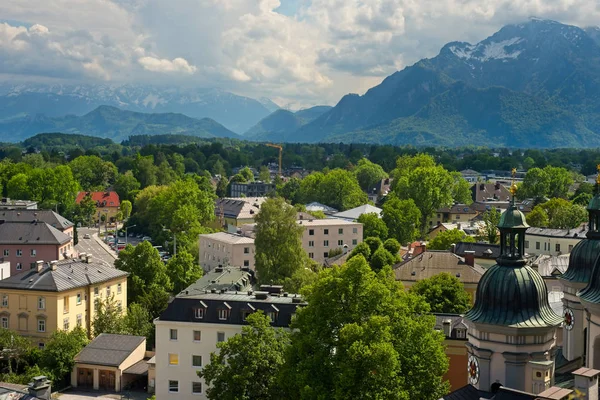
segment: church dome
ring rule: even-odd
[[[498,226],[499,229],[506,228],[519,228],[523,229],[529,228],[529,225],[527,224],[525,215],[512,204],[504,213],[502,213]]]
[[[586,283],[586,284],[590,281],[590,277],[597,257],[600,252],[600,240],[584,239],[575,245],[570,254],[568,268],[561,277],[562,279],[573,282]]]
[[[597,258],[594,264],[594,267],[590,277],[588,285],[583,289],[577,293],[578,297],[582,300],[591,303],[600,304],[600,264],[598,258]]]
[[[587,210],[590,211],[596,210],[600,210],[600,197],[599,195],[595,195],[590,201],[587,207]]]
[[[483,276],[478,285],[475,306],[464,316],[472,322],[519,328],[533,328],[557,326],[563,321],[563,317],[556,315],[549,305],[546,285],[540,274],[527,265],[517,266],[493,265]]]

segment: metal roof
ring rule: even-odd
[[[216,232],[218,233],[206,234],[201,234],[199,237],[213,240],[218,241],[229,244],[254,244],[254,239],[246,237],[241,235],[225,232]]]
[[[376,213],[379,217],[383,209],[378,208],[369,204],[365,204],[346,211],[340,212],[332,215],[336,218],[341,218],[345,219],[354,220],[358,219],[361,215],[371,213]]]
[[[144,359],[141,360],[124,370],[123,373],[131,374],[136,375],[146,375],[148,371],[148,360]]]
[[[570,254],[569,263],[567,270],[560,278],[572,282],[584,283],[587,284],[590,280],[591,275],[597,258],[600,253],[600,240],[584,239],[575,245]]]
[[[440,273],[445,272],[457,277],[463,283],[472,283],[477,284],[485,273],[485,269],[476,264],[473,266],[468,265],[463,258],[448,251],[427,251],[393,266],[393,270],[395,275],[396,280],[405,281],[418,281],[429,278]]]
[[[559,229],[545,228],[529,227],[525,233],[529,236],[540,236],[558,238],[564,238],[585,239],[588,231],[586,223],[581,225],[582,226],[572,229]]]
[[[111,334],[102,333],[93,340],[84,348],[77,355],[74,360],[77,363],[112,366],[119,367],[130,354],[145,342],[146,338],[142,336]]]
[[[57,229],[62,231],[73,226],[73,223],[52,210],[22,209],[14,209],[12,210],[0,210],[0,219],[9,222],[30,222],[35,221],[44,222]]]
[[[248,268],[228,267],[220,267],[204,273],[202,277],[182,291],[178,296],[186,297],[206,294],[206,291],[216,290],[220,292],[221,290],[230,291],[246,291],[251,288],[254,278],[254,274]]]
[[[0,217],[0,244],[11,245],[27,244],[52,245],[61,245],[70,242],[72,237],[44,222],[32,221],[22,222],[2,221]]]

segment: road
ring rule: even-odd
[[[76,251],[80,253],[84,252],[92,255],[93,259],[97,260],[109,266],[114,266],[114,262],[117,256],[115,252],[109,249],[98,242],[97,237],[98,229],[80,228],[79,227],[78,232],[79,243],[75,247]],[[89,239],[83,238],[87,234],[91,235]]]

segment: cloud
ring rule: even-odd
[[[159,59],[154,57],[144,56],[146,57],[139,58],[138,61],[146,70],[154,72],[162,72],[166,73],[177,72],[182,72],[188,74],[192,74],[196,72],[197,68],[194,66],[189,64],[187,60],[179,57],[172,60],[164,59]]]

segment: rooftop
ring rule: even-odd
[[[113,191],[97,192],[87,192],[83,191],[78,193],[76,200],[77,205],[88,195],[90,195],[93,201],[97,203],[97,207],[116,207],[120,206],[120,202],[119,197],[117,193]]]
[[[254,275],[248,268],[226,267],[217,267],[208,272],[205,272],[201,278],[177,295],[180,297],[186,297],[200,295],[204,294],[208,291],[214,290],[218,292],[225,291],[246,291],[250,289],[254,279]]]
[[[582,224],[580,227],[572,229],[559,229],[545,228],[529,227],[526,232],[526,236],[538,236],[551,237],[572,238],[576,238],[585,239],[588,231],[586,224]]]
[[[3,220],[7,222],[28,222],[37,221],[46,223],[55,228],[61,231],[75,225],[70,221],[55,212],[51,210],[19,209],[14,210],[0,210],[0,220]]]
[[[215,202],[215,214],[218,218],[222,213],[224,217],[228,218],[243,219],[252,219],[259,212],[261,204],[268,199],[265,197],[250,197],[248,198],[229,198],[217,199]]]
[[[393,268],[396,280],[405,281],[418,281],[429,278],[442,272],[446,272],[457,277],[463,283],[472,283],[477,284],[485,272],[483,268],[477,264],[471,266],[466,263],[464,258],[452,253],[448,251],[428,251],[400,263],[396,264]]]
[[[43,264],[40,271],[36,269],[31,269],[15,275],[0,281],[0,289],[6,289],[27,290],[60,292],[103,282],[121,277],[126,277],[128,273],[117,269],[113,267],[109,267],[101,263],[90,261],[89,263],[81,259],[73,259],[53,262],[56,268],[53,271],[53,266],[47,263]],[[38,261],[40,264],[44,261]]]
[[[351,220],[355,220],[359,218],[363,214],[376,213],[379,217],[383,209],[376,207],[369,204],[365,204],[352,209],[336,213],[332,216],[336,218],[341,218]]]
[[[236,234],[225,232],[216,232],[218,233],[207,234],[203,234],[199,237],[213,240],[218,241],[229,244],[254,244],[254,240],[251,238],[243,236]]]
[[[306,209],[308,212],[313,211],[322,211],[326,214],[333,214],[338,212],[338,210],[332,207],[330,207],[321,203],[317,202],[312,202],[306,205]]]
[[[110,334],[102,333],[94,339],[75,356],[75,362],[84,364],[88,364],[119,367],[132,352],[145,342],[146,338],[142,336],[138,336],[115,334]]]
[[[455,245],[454,253],[460,256],[464,255],[466,251],[473,251],[475,252],[474,256],[478,258],[487,258],[494,259],[500,256],[500,246],[487,243],[478,243],[464,242],[460,242]]]
[[[479,203],[484,203],[490,201],[509,201],[511,197],[509,190],[503,185],[499,183],[475,183],[471,188],[472,198],[474,202]]]
[[[323,219],[301,220],[296,221],[299,224],[305,226],[335,226],[342,225],[355,226],[359,223],[337,218],[327,218]]]
[[[68,243],[72,240],[71,236],[64,233],[45,222],[30,221],[16,222],[4,221],[0,219],[0,244],[29,244],[52,245],[60,245]]]
[[[549,255],[540,255],[535,258],[532,262],[533,266],[537,266],[537,270],[539,274],[543,277],[549,277],[561,275],[565,273],[568,267],[570,255],[566,253],[566,255],[553,256]]]

